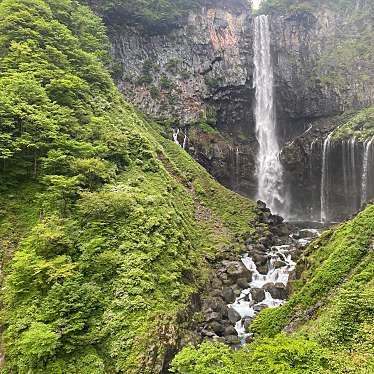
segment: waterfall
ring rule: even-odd
[[[239,185],[240,175],[240,156],[239,149],[240,148],[236,147],[235,158],[235,189],[237,190]]]
[[[180,131],[179,128],[173,128],[172,131],[173,131],[172,138],[173,136],[173,140],[176,144],[180,145],[180,144],[178,140],[178,136]]]
[[[279,213],[283,206],[284,201],[283,196],[283,169],[279,158],[280,150],[277,138],[274,98],[274,81],[270,45],[270,29],[268,16],[262,15],[254,18],[254,87],[256,90],[255,99],[255,110],[256,134],[259,146],[256,162],[256,170],[258,182],[258,188],[257,197],[261,200],[265,201],[272,211]]]
[[[365,141],[364,146],[364,151],[362,173],[362,178],[361,199],[361,206],[364,206],[365,204],[368,200],[368,188],[369,166],[369,162],[370,158],[369,156],[374,139],[373,137],[371,140],[369,140]]]
[[[350,164],[350,171],[351,191],[350,191],[352,202],[352,210],[353,212],[357,210],[358,209],[357,202],[357,186],[356,165],[356,140],[354,137],[350,140],[349,144]]]
[[[329,197],[329,184],[330,179],[329,172],[329,157],[331,145],[331,140],[333,133],[332,131],[327,137],[324,142],[323,146],[322,167],[321,190],[320,198],[321,212],[321,222],[327,222],[329,215],[328,209]]]

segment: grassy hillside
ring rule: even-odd
[[[248,222],[254,218],[253,204],[219,185],[177,145],[163,137],[121,98],[106,69],[107,42],[103,25],[87,8],[72,0],[2,0],[0,4],[0,180],[0,241],[3,283],[1,316],[3,327],[2,350],[5,354],[5,373],[158,373],[166,354],[175,349],[191,318],[188,310],[191,298],[204,284],[209,275],[209,263],[234,243],[233,252],[253,231]]]
[[[287,303],[280,308],[263,310],[252,323],[251,329],[256,339],[242,350],[235,352],[228,350],[223,346],[206,343],[196,348],[190,347],[183,350],[175,359],[174,366],[179,371],[192,374],[229,373],[254,373],[260,371],[264,373],[372,373],[374,369],[373,323],[374,319],[374,254],[373,250],[374,228],[374,205],[371,205],[354,219],[324,233],[319,239],[309,246],[308,250],[300,260],[298,266],[302,270],[301,281],[295,286],[296,290]]]

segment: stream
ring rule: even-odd
[[[282,305],[286,300],[288,296],[288,287],[289,279],[296,266],[294,259],[297,251],[304,248],[311,242],[320,235],[321,230],[314,228],[304,228],[296,231],[289,236],[287,244],[268,247],[261,253],[257,252],[251,255],[245,254],[241,259],[243,264],[251,273],[251,279],[249,284],[249,288],[243,290],[233,303],[227,306],[233,309],[240,314],[241,319],[236,323],[235,328],[242,344],[245,344],[248,339],[250,339],[250,334],[246,332],[249,325],[256,315],[263,309],[268,307],[273,308]]]

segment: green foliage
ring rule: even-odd
[[[187,15],[189,10],[197,6],[202,1],[198,0],[125,0],[107,0],[99,2],[99,3],[93,0],[84,0],[83,2],[90,5],[91,7],[96,8],[107,16],[119,21],[124,19],[129,23],[141,23],[147,28],[166,28],[171,24],[175,23],[178,19]]]
[[[320,347],[317,343],[308,340],[304,338],[288,338],[282,335],[280,335],[273,339],[266,339],[254,342],[248,345],[242,350],[236,351],[231,350],[226,346],[222,344],[204,343],[197,347],[186,347],[177,355],[173,362],[173,372],[196,374],[244,374],[261,372],[265,374],[278,373],[329,373],[329,352]]]
[[[350,119],[346,121],[335,131],[333,135],[334,139],[345,139],[355,137],[358,139],[363,140],[370,138],[374,136],[374,107],[370,107],[361,110],[353,115]]]
[[[348,275],[360,262],[368,253],[371,238],[371,234],[374,229],[373,222],[374,206],[370,206],[353,220],[343,224],[339,228],[335,230],[331,237],[323,247],[323,252],[320,251],[316,252],[318,256],[324,255],[322,253],[328,254],[322,262],[309,277],[310,277],[303,287],[291,297],[287,304],[279,308],[261,312],[251,326],[251,330],[256,334],[264,336],[273,336],[278,333],[291,321],[294,314],[300,315],[304,311],[311,307],[316,303],[327,297],[334,288],[343,282]],[[308,261],[313,263],[314,253]]]
[[[151,373],[154,365],[161,365],[163,354],[178,345],[180,314],[186,310],[192,296],[206,283],[209,273],[208,259],[218,256],[220,244],[235,241],[239,244],[254,231],[248,223],[254,216],[253,203],[223,188],[180,147],[162,137],[124,102],[104,66],[106,42],[102,24],[88,9],[71,0],[5,0],[0,3],[0,135],[1,181],[0,241],[4,277],[2,322],[4,327],[3,340],[7,372],[28,373],[88,373],[125,372],[129,374]],[[144,62],[143,71],[149,74],[153,68],[150,62]],[[198,184],[202,187],[197,192],[190,186]]]

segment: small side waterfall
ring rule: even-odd
[[[342,219],[356,212],[368,202],[374,195],[374,137],[363,142],[353,138],[345,140],[332,140],[333,131],[326,138],[323,143],[321,174],[320,203],[320,222],[327,222]]]
[[[176,144],[180,145],[178,138],[178,137],[180,130],[179,128],[174,128],[172,129],[173,133],[172,134],[173,140]]]
[[[322,166],[321,189],[321,194],[320,198],[321,204],[321,222],[327,222],[329,215],[328,208],[329,198],[330,182],[329,184],[330,179],[329,168],[329,160],[331,144],[331,140],[333,133],[332,131],[327,137],[324,142],[323,147]]]
[[[183,132],[181,132],[179,128],[173,128],[172,131],[172,137],[174,142],[179,145],[184,149],[186,149],[188,142],[187,130],[185,127]],[[183,142],[182,144],[180,143],[178,138],[180,133],[183,134]]]
[[[270,29],[268,16],[262,15],[254,18],[254,87],[256,90],[255,99],[256,97],[255,108],[256,134],[259,146],[256,163],[256,170],[258,182],[258,190],[257,197],[265,202],[273,212],[284,213],[283,182],[283,169],[279,158],[280,148],[277,140],[274,95],[274,82],[270,43]]]
[[[370,161],[372,160],[373,154],[372,146],[374,141],[374,137],[369,140],[365,141],[364,146],[363,166],[362,167],[362,176],[361,181],[362,179],[361,196],[361,206],[364,206],[365,204],[368,200],[368,187],[369,171]]]

